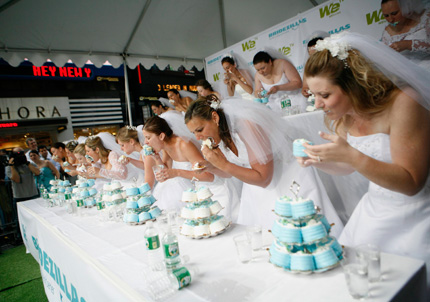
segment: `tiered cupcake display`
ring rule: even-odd
[[[72,189],[71,184],[69,180],[63,180],[65,181],[55,179],[50,181],[51,187],[49,194],[49,198],[54,205],[61,206],[63,205],[65,201],[70,200],[72,197]]]
[[[127,197],[123,220],[130,225],[134,225],[143,224],[150,220],[154,221],[161,213],[161,211],[158,207],[153,205],[156,200],[151,193],[149,184],[145,183],[138,188],[135,186],[126,189],[126,195]]]
[[[181,217],[185,219],[185,220],[181,228],[181,234],[194,239],[206,238],[218,235],[225,231],[230,226],[230,222],[223,216],[218,214],[222,209],[222,207],[218,201],[213,201],[211,198],[213,195],[208,187],[202,186],[196,190],[190,189],[182,193],[182,201],[186,202],[186,206],[181,209]]]
[[[97,193],[98,193],[96,188],[94,188],[95,180],[93,179],[89,179],[81,178],[76,181],[76,185],[74,186],[72,190],[73,198],[76,202],[78,207],[82,208],[83,207],[89,208],[95,206],[96,204],[96,197]]]
[[[342,248],[334,237],[329,236],[331,226],[323,215],[319,214],[312,200],[297,197],[299,186],[294,182],[292,187],[296,184],[298,188],[294,198],[283,196],[275,202],[275,212],[279,217],[274,223],[272,230],[272,234],[276,237],[270,248],[270,262],[291,272],[322,272],[337,266],[342,257]]]

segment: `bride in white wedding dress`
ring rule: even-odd
[[[430,73],[407,60],[401,55],[380,42],[357,34],[350,33],[343,35],[337,35],[317,42],[316,46],[317,52],[310,57],[304,70],[310,90],[316,97],[315,106],[324,110],[326,117],[336,134],[320,133],[329,143],[312,146],[305,144],[308,156],[297,160],[304,166],[313,166],[332,174],[345,174],[356,171],[370,180],[369,190],[362,198],[345,227],[339,239],[341,244],[352,246],[369,243],[379,246],[381,251],[418,258],[426,261],[428,277],[430,270],[430,180],[429,174],[430,160],[430,116],[428,111],[430,106],[429,92]]]
[[[231,97],[235,96],[240,97],[244,99],[252,101],[254,100],[253,94],[253,82],[252,77],[248,70],[244,69],[239,69],[236,62],[233,57],[228,55],[224,57],[221,61],[222,66],[225,71],[224,78],[224,83],[226,84],[227,88],[228,95]]]

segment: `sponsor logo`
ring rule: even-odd
[[[350,29],[350,24],[345,24],[347,25],[341,26],[339,27],[328,31],[328,32],[331,36],[331,34],[336,34],[342,32],[342,31]]]
[[[219,56],[214,58],[208,61],[207,64],[210,65],[220,60],[222,60],[220,59],[224,56],[221,55]]]
[[[249,41],[242,43],[242,50],[243,52],[247,51],[251,51],[255,49],[256,45],[256,41],[258,38],[258,37],[252,40],[251,38]]]
[[[382,13],[382,9],[380,9],[366,14],[366,19],[367,25],[371,25],[374,23],[381,24],[386,22],[385,18],[384,18]]]
[[[302,64],[303,65],[296,66],[297,71],[300,73],[302,73],[304,69],[304,65]]]
[[[220,79],[220,72],[216,72],[218,73],[213,74],[213,78],[214,82],[221,80]]]
[[[284,55],[287,56],[291,55],[291,51],[294,46],[294,44],[293,43],[288,46],[283,46],[279,48],[278,49],[279,52]]]
[[[334,2],[319,9],[321,19],[328,16],[330,18],[337,15],[341,13],[340,8],[340,4],[345,1],[343,0],[339,0],[338,2]]]
[[[302,18],[304,19],[297,20],[297,21],[287,25],[274,31],[269,33],[268,35],[269,39],[271,39],[285,33],[289,32],[290,29],[295,30],[299,27],[300,24],[308,22],[306,18]]]

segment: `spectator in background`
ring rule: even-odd
[[[48,190],[49,192],[51,187],[50,181],[60,177],[60,173],[50,161],[41,159],[41,158],[38,152],[34,150],[30,150],[30,157],[35,164],[36,164],[40,171],[40,175],[39,175],[35,177],[36,183],[36,184],[39,188],[42,186]]]
[[[13,211],[14,221],[18,222],[17,208],[16,203],[36,198],[40,195],[37,189],[34,176],[40,175],[40,171],[38,167],[34,164],[28,161],[27,160],[23,149],[19,147],[13,149],[13,152],[9,160],[8,164],[9,164],[6,168],[6,175],[10,178],[12,182],[13,202]],[[19,230],[17,233],[19,234]]]
[[[48,160],[55,166],[58,171],[62,170],[61,169],[60,163],[57,162],[53,160],[49,152],[47,147],[44,145],[39,145],[38,147],[38,151],[40,156],[42,160]]]

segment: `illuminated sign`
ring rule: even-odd
[[[38,66],[33,66],[32,70],[34,76],[43,77],[52,77],[75,78],[90,78],[92,73],[90,68],[68,67],[45,66],[36,67]]]
[[[12,122],[10,123],[0,123],[0,128],[9,128],[18,127],[18,123]]]
[[[162,91],[167,92],[171,89],[175,89],[179,91],[182,90],[188,91],[192,91],[196,92],[197,90],[197,86],[193,85],[189,85],[171,84],[157,84],[158,88],[158,91]]]

